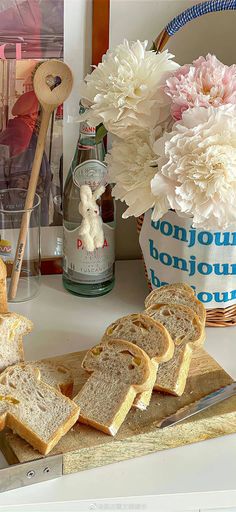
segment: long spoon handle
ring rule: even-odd
[[[0,313],[6,313],[8,312],[7,293],[6,279],[7,275],[7,271],[6,266],[3,261],[4,260],[0,259]]]
[[[13,265],[12,274],[9,290],[9,299],[13,300],[16,296],[18,285],[22,264],[25,248],[28,230],[30,222],[31,212],[34,203],[34,199],[37,186],[40,169],[42,161],[48,127],[51,115],[51,111],[43,111],[42,118],[38,138],[34,160],[25,203],[25,211],[22,217],[20,230],[15,257]]]

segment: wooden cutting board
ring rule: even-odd
[[[101,466],[165,449],[177,447],[236,432],[236,396],[229,399],[173,427],[160,430],[156,426],[160,420],[175,412],[180,408],[187,405],[211,392],[232,382],[232,378],[202,349],[194,354],[185,392],[183,396],[178,398],[154,392],[150,405],[146,411],[131,410],[128,415],[117,436],[113,438],[87,426],[78,424],[67,434],[61,440],[49,455],[63,454],[64,474]],[[1,448],[9,464],[31,461],[43,457],[34,450],[23,440],[15,434],[7,432],[2,438]],[[75,394],[79,390],[87,378],[87,374],[81,369],[81,361],[84,356],[84,351],[53,358],[60,364],[66,365],[72,369],[75,381]]]

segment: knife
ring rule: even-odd
[[[231,397],[236,394],[236,382],[232,382],[232,383],[213,392],[207,395],[199,400],[194,402],[188,406],[186,406],[180,409],[175,413],[167,417],[158,423],[157,427],[161,429],[172,426],[190,417],[199,413],[204,410],[225,400]]]

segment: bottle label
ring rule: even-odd
[[[114,228],[107,224],[103,224],[104,236],[104,244],[102,248],[97,249],[93,252],[89,252],[84,248],[83,243],[78,233],[78,227],[73,230],[68,230],[64,224],[64,258],[63,269],[66,276],[72,281],[85,284],[93,284],[105,282],[113,277],[113,266],[115,259]]]
[[[73,174],[73,181],[76,186],[80,188],[83,184],[89,185],[92,190],[94,190],[100,185],[106,185],[107,181],[107,168],[105,164],[98,160],[92,159],[84,162],[75,167]]]
[[[96,127],[92,127],[87,124],[86,122],[82,122],[80,125],[80,134],[87,135],[95,137],[96,135]]]

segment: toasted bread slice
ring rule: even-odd
[[[178,304],[158,304],[150,306],[143,314],[155,319],[164,325],[168,331],[175,345],[174,357],[166,363],[160,364],[154,389],[162,391],[164,390],[169,393],[180,396],[183,392],[185,387],[190,365],[192,350],[196,347],[202,347],[205,337],[205,331],[203,326],[195,312],[189,307]]]
[[[0,316],[0,373],[4,370],[9,366],[24,361],[23,336],[31,332],[33,325],[31,321],[24,317],[15,313],[1,313]]]
[[[95,347],[88,352],[82,364],[83,368],[92,374],[74,400],[81,410],[80,414],[79,421],[111,435],[115,435],[123,422],[132,405],[135,398],[136,394],[149,389],[153,381],[153,366],[149,358],[145,352],[135,345],[127,341],[109,339]]]
[[[152,387],[148,390],[138,394],[137,395],[134,401],[133,406],[140,409],[146,409],[149,404],[156,379],[156,375],[158,370],[158,364],[161,362],[170,360],[172,358],[174,351],[174,344],[168,332],[162,324],[153,319],[141,314],[132,314],[121,318],[109,326],[106,330],[102,341],[104,341],[108,338],[121,339],[131,342],[138,346],[146,352],[150,358],[154,366],[155,370]]]
[[[187,285],[181,283],[179,284],[166,285],[152,291],[147,297],[145,301],[145,306],[146,310],[149,306],[156,304],[162,303],[163,304],[180,304],[185,305],[191,308],[198,315],[200,320],[202,324],[205,324],[206,316],[206,310],[204,306],[194,295],[192,288]]]
[[[6,426],[13,430],[20,436],[32,445],[37,450],[44,455],[48,454],[66,432],[74,425],[78,418],[79,414],[79,408],[75,403],[55,389],[40,380],[40,371],[35,368],[21,364],[9,368],[0,375],[0,431]]]

